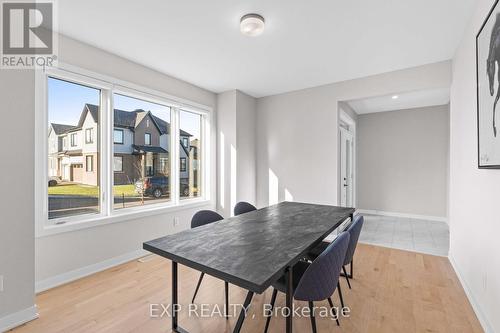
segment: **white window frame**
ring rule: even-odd
[[[47,68],[43,70],[37,70],[35,75],[36,131],[35,159],[36,163],[35,182],[35,223],[36,237],[40,237],[97,226],[125,221],[136,218],[166,213],[178,210],[205,205],[211,202],[210,162],[211,154],[211,138],[210,131],[213,111],[211,107],[206,106],[125,81],[59,62],[59,68]],[[84,214],[75,216],[52,219],[48,220],[48,139],[48,112],[47,89],[48,76],[87,86],[93,87],[101,90],[101,96],[98,131],[99,165],[100,212],[96,214]],[[172,196],[170,201],[115,210],[113,208],[113,177],[114,139],[113,112],[107,112],[113,109],[113,94],[119,94],[171,107],[171,135],[170,142],[171,146],[170,163],[170,183]],[[202,170],[200,183],[201,191],[200,197],[181,200],[179,190],[180,186],[179,157],[179,145],[172,144],[179,141],[179,113],[180,109],[199,114],[202,118],[200,157]]]

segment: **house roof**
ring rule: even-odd
[[[51,123],[51,126],[56,134],[59,135],[67,132],[74,128],[76,126],[61,124]]]
[[[141,153],[143,152],[160,153],[168,153],[168,151],[161,147],[157,146],[150,146],[136,145],[132,145],[132,147],[136,150]]]
[[[145,111],[141,109],[139,109],[132,111],[126,111],[118,109],[114,109],[114,126],[128,128],[133,129],[149,114],[152,118],[162,135],[163,134],[169,134],[169,123],[158,117],[154,115],[149,111]],[[79,126],[80,128],[82,126],[87,112],[90,112],[94,121],[97,123],[98,121],[98,106],[91,104],[85,104],[85,106],[80,119]],[[192,136],[191,134],[181,129],[179,134],[182,136]]]
[[[189,155],[189,153],[187,149],[182,142],[182,140],[180,140],[180,145],[186,154],[187,155]]]

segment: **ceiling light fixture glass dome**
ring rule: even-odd
[[[264,18],[260,15],[256,14],[247,14],[242,17],[240,21],[240,29],[241,33],[245,35],[254,37],[259,35],[263,33],[265,26],[265,22]]]

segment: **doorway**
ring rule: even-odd
[[[345,111],[340,110],[339,125],[339,137],[340,141],[339,150],[339,162],[340,171],[339,175],[340,177],[339,181],[340,193],[340,205],[343,207],[355,207],[355,121],[344,112]]]

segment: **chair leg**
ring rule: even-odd
[[[271,304],[270,302],[271,308],[271,315],[267,317],[266,322],[264,333],[267,333],[270,323],[271,318],[277,295],[277,289],[273,289],[273,291],[271,299]]]
[[[337,287],[340,300],[342,309],[344,309],[344,307],[345,307],[342,293],[341,289],[340,282],[338,282]]]
[[[335,313],[335,309],[332,299],[331,301],[331,297],[329,297],[328,300],[330,306],[333,312],[334,311]],[[337,326],[340,326],[339,320],[338,319],[340,314],[339,311],[336,311],[336,316],[337,316],[336,320]]]
[[[352,289],[350,283],[349,278],[347,274],[345,266],[342,267],[344,274],[344,275],[346,279],[349,289]]]
[[[201,273],[195,290],[194,294],[192,298],[192,302],[190,303],[194,303],[195,299],[199,289],[204,276],[204,273]]]
[[[312,327],[312,331],[313,333],[317,333],[316,322],[314,314],[314,303],[311,301],[309,301],[310,317]]]
[[[227,321],[229,318],[228,312],[229,310],[229,283],[227,282],[225,282],[225,316]]]
[[[350,276],[349,276],[352,280],[353,278],[353,259],[350,264]]]

